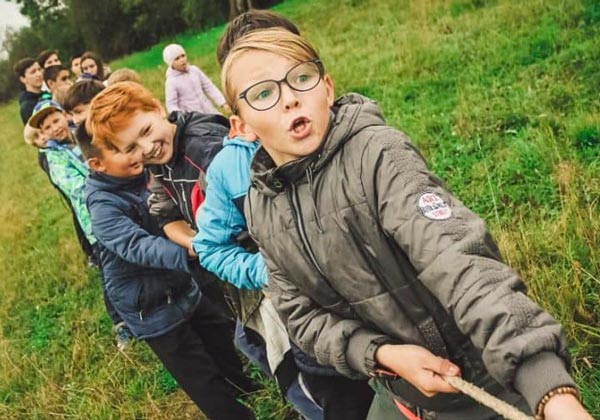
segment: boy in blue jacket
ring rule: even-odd
[[[242,391],[252,390],[254,384],[243,374],[241,363],[230,340],[230,323],[201,294],[199,288],[189,275],[190,267],[188,250],[160,236],[160,229],[149,213],[148,205],[147,174],[143,169],[141,149],[137,148],[125,152],[93,145],[83,123],[77,130],[78,141],[92,171],[86,186],[86,202],[90,212],[94,233],[100,244],[105,286],[109,297],[115,308],[136,337],[145,341],[187,394],[210,419],[255,419],[250,410],[236,399]]]

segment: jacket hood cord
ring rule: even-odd
[[[319,219],[316,204],[316,199],[314,193],[313,177],[312,164],[307,167],[306,173],[308,181],[311,200],[314,215],[317,228],[320,234],[323,234],[323,229]]]

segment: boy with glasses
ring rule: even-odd
[[[351,378],[372,377],[376,396],[368,416],[373,419],[437,418],[446,420],[491,419],[494,413],[451,388],[442,377],[461,375],[496,396],[546,419],[591,419],[577,400],[578,393],[569,372],[569,356],[559,323],[527,298],[522,280],[502,262],[497,248],[480,219],[450,194],[427,168],[423,159],[405,135],[386,125],[376,104],[354,93],[334,100],[333,82],[323,67],[314,48],[301,37],[279,29],[253,31],[235,43],[222,69],[223,92],[234,113],[230,120],[233,128],[247,140],[260,139],[262,146],[253,158],[251,186],[246,203],[250,232],[264,256],[269,273],[269,295],[288,329],[291,339],[321,363],[330,365]]]
[[[194,248],[203,266],[236,287],[228,287],[228,291],[236,305],[236,311],[244,327],[236,330],[238,346],[249,358],[266,372],[274,376],[283,394],[293,405],[295,409],[309,419],[364,419],[373,395],[365,381],[356,381],[342,376],[330,367],[321,365],[290,343],[285,326],[274,312],[272,304],[262,291],[268,281],[264,261],[255,244],[248,236],[246,221],[244,217],[244,200],[250,184],[250,163],[255,152],[260,146],[259,141],[252,141],[231,135],[223,142],[223,150],[216,155],[207,172],[207,187],[204,201],[197,217],[198,233],[193,242]],[[219,44],[217,55],[220,64],[224,61],[232,45],[245,34],[253,30],[276,27],[283,28],[292,33],[299,33],[295,25],[284,17],[268,11],[253,10],[238,17],[228,24]]]

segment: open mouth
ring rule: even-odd
[[[152,150],[150,154],[146,155],[146,159],[155,159],[161,156],[163,148],[161,143]]]
[[[293,120],[290,126],[289,130],[295,138],[301,138],[305,137],[310,133],[311,127],[311,120],[306,117],[300,117]]]

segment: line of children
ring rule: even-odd
[[[145,163],[151,170],[158,186],[153,188],[153,199],[150,211],[158,217],[161,225],[170,239],[191,250],[191,240],[194,235],[195,218],[199,203],[203,202],[206,185],[204,171],[209,168],[215,155],[221,150],[228,131],[227,120],[217,115],[205,115],[193,113],[172,113],[168,120],[161,110],[156,99],[143,87],[130,83],[121,83],[106,89],[92,101],[88,123],[95,142],[106,143],[123,152],[137,148],[143,149]],[[306,374],[304,378],[317,378],[314,393],[325,412],[325,418],[363,419],[373,395],[365,383],[346,379],[328,367],[320,365],[301,353],[305,360]],[[265,318],[260,321],[274,319],[268,326],[277,329],[266,334],[269,344],[278,344],[277,355],[270,358],[274,361],[271,371],[276,373],[284,391],[302,412],[314,418],[321,418],[320,409],[315,407],[310,393],[304,395],[292,354],[285,355],[289,350],[289,340],[276,316],[269,312],[265,302],[263,307]],[[252,297],[252,303],[246,303],[245,308],[237,311],[237,316],[242,319],[260,305],[262,295],[258,292],[258,299]],[[211,300],[216,300],[224,294],[218,285],[211,293]],[[361,387],[363,393],[344,392],[340,395],[340,390],[353,390]],[[210,284],[202,284],[203,293]],[[259,332],[264,332],[265,326],[258,326]],[[283,363],[282,370],[276,368]]]
[[[209,116],[193,113],[172,113],[168,121],[158,105],[158,101],[148,92],[140,86],[129,83],[122,83],[107,90],[93,101],[91,110],[90,123],[95,137],[115,144],[123,152],[131,147],[140,147],[145,153],[145,162],[152,172],[156,181],[153,190],[152,211],[169,237],[187,248],[191,249],[191,239],[195,233],[192,229],[195,224],[195,213],[202,198],[204,181],[198,183],[198,179],[203,177],[203,169],[208,167],[214,155],[221,150],[223,139],[228,131],[227,120],[217,115]],[[201,279],[204,294],[208,291],[212,299],[219,302],[223,293],[220,287],[206,283]],[[132,107],[137,102],[143,106]]]
[[[244,390],[253,390],[253,384],[244,377],[231,343],[231,325],[189,276],[196,250],[206,268],[238,287],[258,290],[268,283],[267,300],[256,299],[260,322],[254,324],[264,338],[277,335],[285,324],[299,355],[314,356],[324,369],[299,375],[299,386],[306,385],[325,413],[310,412],[308,418],[364,418],[375,419],[493,419],[495,414],[456,392],[442,377],[460,375],[504,399],[545,419],[590,419],[575,397],[578,393],[569,372],[568,352],[558,324],[525,296],[523,283],[503,262],[482,221],[454,198],[428,170],[420,154],[405,135],[386,125],[377,106],[366,98],[351,93],[334,101],[333,82],[313,47],[286,24],[275,24],[267,14],[267,24],[248,30],[253,15],[246,15],[228,28],[219,48],[223,86],[231,116],[232,131],[241,138],[227,138],[228,123],[218,116],[176,113],[167,119],[157,100],[138,84],[124,82],[107,89],[91,102],[88,126],[94,141],[81,124],[77,136],[93,171],[85,190],[94,234],[101,242],[105,288],[117,311],[138,338],[144,339],[196,404],[212,419],[254,418],[250,411],[235,399],[239,393],[225,377]],[[68,153],[77,155],[56,112],[63,113],[55,103],[41,105],[29,122],[45,135],[37,140],[59,179],[72,166],[83,174],[80,157],[65,162]],[[143,164],[148,164],[156,179],[151,204]],[[200,288],[217,301],[221,289],[212,294],[205,274],[198,276]],[[252,251],[253,242],[243,236],[248,227],[263,256]],[[372,394],[363,384],[370,376],[376,398],[370,405]],[[268,320],[271,300],[281,319]],[[192,246],[196,218],[200,231]],[[338,372],[327,377],[322,374],[333,367]],[[174,242],[161,237],[163,230]]]
[[[260,139],[261,144],[252,161],[252,178],[246,209],[250,231],[266,261],[269,273],[268,293],[294,340],[303,350],[350,377],[371,377],[376,396],[368,417],[374,419],[436,418],[445,419],[490,419],[495,414],[455,391],[442,377],[461,375],[501,398],[548,419],[590,419],[578,401],[574,382],[568,372],[569,360],[564,337],[555,320],[526,297],[521,279],[502,262],[497,248],[480,219],[463,206],[427,168],[421,156],[405,135],[386,125],[375,102],[353,93],[334,100],[333,83],[315,50],[305,39],[278,28],[251,32],[235,43],[224,63],[222,73],[223,91],[234,114],[231,118],[232,127],[246,139]]]
[[[69,128],[65,112],[58,103],[48,100],[38,103],[27,125],[30,129],[39,130],[38,136],[29,140],[31,144],[38,148],[40,166],[44,169],[51,183],[62,195],[73,216],[74,226],[83,251],[93,263],[97,264],[99,253],[97,241],[92,231],[90,215],[84,200],[83,190],[89,170]],[[130,336],[127,329],[122,326],[121,321],[103,290],[105,307],[114,325],[118,344],[123,347]]]

